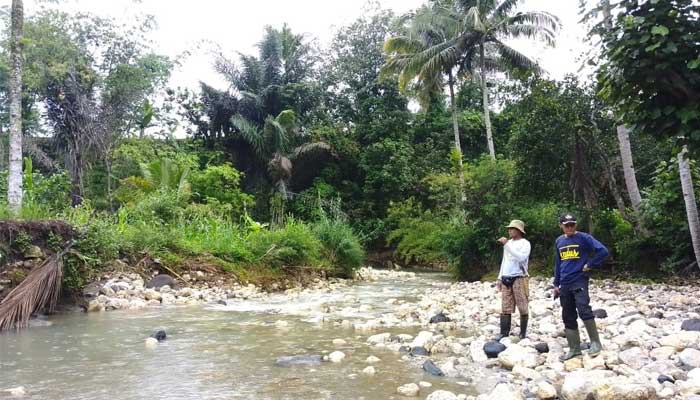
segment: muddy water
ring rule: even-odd
[[[395,281],[361,282],[331,293],[304,294],[294,298],[275,294],[263,301],[229,300],[229,304],[186,307],[167,307],[142,311],[117,311],[91,314],[71,313],[54,316],[46,324],[20,332],[0,335],[0,390],[23,385],[32,399],[365,399],[399,399],[395,389],[404,383],[428,381],[434,386],[420,392],[423,398],[433,390],[442,389],[471,394],[473,390],[458,379],[431,376],[421,370],[409,357],[389,350],[373,348],[365,343],[367,336],[377,332],[359,332],[337,321],[369,319],[391,311],[392,306],[385,303],[389,298],[414,302],[422,291],[432,286],[447,284],[446,277],[438,274],[419,274],[418,279]],[[325,354],[336,350],[343,351],[347,357],[340,363],[325,362],[314,366],[279,367],[274,364],[279,356]],[[145,348],[144,339],[156,329],[166,329],[169,338],[153,349]],[[380,358],[381,362],[374,364],[377,374],[369,377],[361,372],[368,365],[365,360],[370,354]],[[388,332],[416,334],[420,328],[388,328]],[[338,346],[332,343],[332,339],[344,339],[348,344]]]

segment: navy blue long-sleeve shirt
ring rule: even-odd
[[[554,287],[566,287],[581,283],[587,282],[589,275],[583,272],[584,265],[594,268],[600,266],[603,260],[607,257],[609,253],[608,249],[591,235],[583,232],[576,232],[573,236],[569,237],[565,235],[560,236],[556,241],[555,258],[555,268]]]

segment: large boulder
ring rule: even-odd
[[[554,400],[557,396],[557,392],[555,387],[551,384],[544,380],[540,380],[542,381],[538,381],[534,389],[534,392],[538,399],[543,400]]]
[[[443,376],[445,375],[441,369],[431,360],[427,360],[422,364],[422,369],[434,376]]]
[[[430,318],[429,323],[434,323],[449,322],[452,320],[442,312],[439,313]]]
[[[512,344],[504,351],[498,355],[498,361],[504,368],[511,369],[517,365],[528,368],[535,368],[538,364],[538,353],[533,349],[520,346],[516,344]]]
[[[403,396],[410,397],[414,397],[418,396],[420,389],[418,385],[414,383],[410,383],[401,386],[397,388],[397,393]]]
[[[511,387],[508,384],[502,383],[496,386],[493,391],[488,394],[483,394],[478,396],[476,400],[524,400],[521,392]]]
[[[390,333],[380,333],[382,334],[378,334],[371,336],[367,339],[367,343],[371,345],[375,345],[382,344],[386,343],[390,341],[391,335]]]
[[[632,382],[626,379],[618,377],[618,378],[608,380],[594,388],[593,395],[596,400],[653,400],[657,398],[656,392],[653,386],[648,383],[642,383]]]
[[[603,382],[608,378],[616,376],[614,372],[610,371],[594,370],[590,371],[584,370],[576,370],[566,375],[563,383],[561,389],[560,397],[564,400],[587,400],[593,397],[593,393],[597,385]]]
[[[434,333],[427,331],[421,331],[413,340],[410,346],[412,347],[423,347],[428,348],[433,344],[433,339]]]
[[[164,286],[168,286],[173,289],[176,285],[176,282],[174,278],[166,274],[159,274],[154,277],[146,284],[146,288],[153,288],[157,289]]]
[[[485,362],[488,358],[485,352],[484,347],[485,343],[481,340],[475,340],[470,343],[469,348],[469,352],[470,356],[474,362]]]

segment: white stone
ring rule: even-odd
[[[382,334],[378,334],[371,336],[367,339],[367,343],[371,345],[374,345],[383,344],[390,341],[391,335],[390,333],[380,333]]]
[[[105,305],[97,300],[93,300],[88,303],[87,312],[100,312],[105,310]]]
[[[534,393],[535,393],[538,399],[543,400],[549,400],[557,398],[557,392],[554,386],[548,382],[543,380],[537,383]]]
[[[372,366],[368,366],[362,370],[362,374],[363,373],[367,375],[375,375],[376,373],[376,371],[374,367]]]
[[[459,398],[454,393],[444,390],[436,390],[427,397],[426,400],[456,400]]]
[[[648,364],[652,361],[648,356],[648,352],[638,347],[634,347],[620,353],[619,356],[620,360],[625,364],[633,368],[637,369],[641,369],[644,365]]]
[[[419,393],[420,389],[418,385],[414,383],[410,383],[401,386],[397,388],[397,393],[403,396],[410,397],[417,397]]]
[[[648,383],[632,382],[628,380],[618,378],[610,379],[594,388],[593,395],[596,400],[647,400],[656,398],[656,392],[653,386]]]
[[[679,358],[684,365],[694,368],[700,368],[700,351],[692,348],[688,348],[679,353]]]
[[[158,340],[152,337],[150,337],[145,340],[145,344],[146,348],[153,348],[157,347],[158,343]]]
[[[433,386],[432,383],[425,381],[421,381],[417,384],[422,388],[429,388]]]
[[[330,353],[328,357],[328,358],[331,362],[338,363],[342,361],[346,356],[343,352],[339,351],[335,351],[331,353]]]
[[[347,343],[344,339],[336,338],[338,339],[333,339],[332,343],[336,346],[342,346],[347,344]]]
[[[675,348],[668,346],[664,346],[657,348],[650,350],[650,357],[655,360],[662,361],[670,359],[677,352]]]
[[[410,346],[413,347],[422,347],[429,348],[432,343],[433,338],[434,334],[428,331],[421,331],[413,340]]]
[[[488,394],[483,394],[478,396],[476,400],[523,400],[522,392],[515,390],[505,383],[501,383],[496,386],[493,391]]]
[[[700,368],[695,368],[693,369],[687,373],[687,376],[688,380],[694,380],[700,382]]]
[[[591,371],[581,370],[577,370],[566,375],[561,390],[561,398],[564,400],[587,400],[592,394],[597,384],[612,376],[616,376],[614,372],[608,371],[595,370]]]
[[[522,347],[516,344],[511,345],[498,355],[498,360],[504,368],[511,369],[517,365],[529,368],[535,368],[538,364],[538,355],[535,349]]]
[[[377,356],[370,355],[365,361],[368,363],[376,363],[381,361],[382,360],[376,357]]]
[[[658,342],[663,346],[668,346],[676,348],[679,352],[687,348],[696,348],[700,347],[700,332],[694,331],[683,331],[678,333],[662,337]]]
[[[484,362],[488,360],[488,358],[485,353],[483,349],[485,342],[482,340],[473,340],[469,346],[469,350],[470,356],[474,362]]]
[[[521,365],[515,365],[512,370],[512,373],[517,377],[524,380],[530,380],[534,381],[538,380],[542,378],[541,374],[533,369],[520,366]]]

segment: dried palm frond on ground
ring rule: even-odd
[[[50,311],[54,310],[60,296],[63,274],[63,257],[70,249],[72,242],[62,251],[46,259],[41,265],[30,272],[25,279],[4,298],[0,304],[0,331],[15,328],[19,329],[27,326],[30,318],[34,313],[46,308]]]

